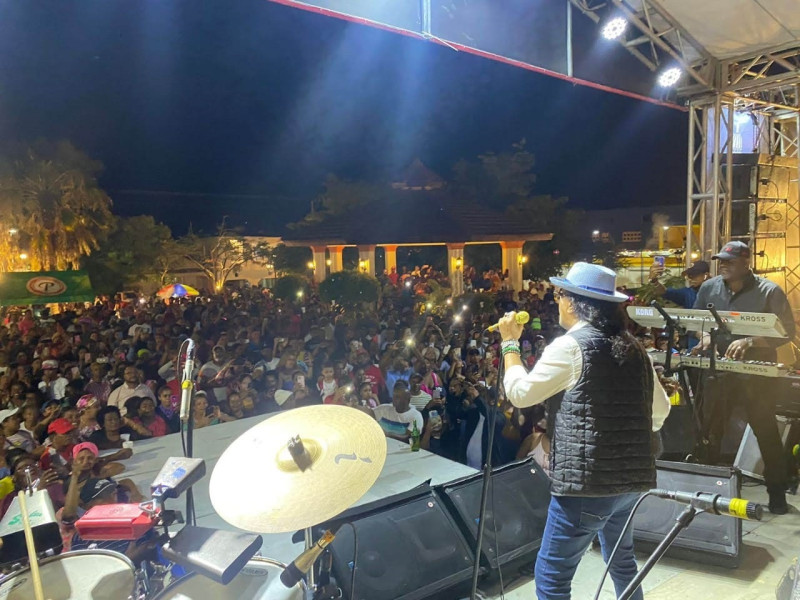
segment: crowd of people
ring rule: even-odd
[[[437,277],[434,270],[417,268],[402,275],[377,306],[353,312],[329,305],[313,295],[291,303],[278,300],[265,290],[247,289],[223,296],[183,299],[127,301],[107,298],[92,305],[71,306],[57,314],[12,309],[5,314],[0,333],[0,421],[3,430],[0,448],[0,516],[7,510],[14,491],[33,485],[47,490],[60,514],[66,549],[85,547],[72,526],[75,517],[99,502],[140,497],[139,490],[123,475],[133,442],[179,432],[180,385],[187,339],[194,339],[196,351],[196,390],[191,419],[194,429],[313,404],[334,403],[373,414],[388,436],[407,441],[416,422],[423,448],[479,469],[486,458],[488,434],[487,407],[494,397],[499,365],[499,337],[486,329],[508,310],[527,310],[532,318],[521,339],[521,359],[530,369],[549,342],[561,332],[552,286],[534,283],[519,293],[501,289],[493,294],[470,294],[435,307],[421,300],[416,288]],[[496,426],[494,462],[499,465],[532,454],[547,469],[549,448],[544,406],[516,409],[501,399]]]

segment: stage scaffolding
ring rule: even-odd
[[[732,32],[749,15],[761,15],[765,22],[747,22],[748,31],[767,40],[775,28],[776,15],[764,10],[765,3],[753,4],[747,14],[732,14],[732,3],[742,10],[743,4],[717,0],[690,3],[667,0],[569,0],[573,6],[600,26],[611,17],[623,15],[630,25],[618,42],[655,74],[665,68],[679,65],[684,75],[674,97],[688,108],[689,120],[686,205],[686,223],[700,227],[696,240],[691,226],[686,228],[686,265],[701,258],[707,260],[726,241],[743,238],[755,247],[753,270],[779,283],[786,291],[792,305],[800,313],[800,205],[797,198],[800,175],[800,42],[783,40],[770,46],[758,39],[742,41],[759,50],[730,57],[714,35],[729,23]],[[742,169],[750,169],[753,174],[749,189],[742,190]],[[743,142],[739,129],[743,122],[752,134]],[[775,5],[765,7],[786,10],[783,0],[771,0]],[[748,231],[741,231],[741,216],[744,208]],[[707,20],[713,8],[715,23]]]

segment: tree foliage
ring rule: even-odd
[[[479,155],[477,161],[461,160],[453,166],[453,181],[450,187],[452,191],[458,198],[481,204],[489,208],[502,211],[508,206],[533,195],[536,176],[533,172],[536,157],[525,149],[526,139],[512,145],[512,151],[503,153],[488,153]]]
[[[111,210],[111,200],[98,185],[96,177],[102,169],[102,163],[91,159],[68,142],[54,142],[42,141],[12,149],[0,161],[0,223],[3,233],[0,237],[0,266],[5,270],[31,269],[35,271],[73,269],[78,267],[81,259],[97,248],[101,239],[113,228],[114,220]]]
[[[525,276],[534,279],[545,279],[560,273],[563,266],[580,257],[582,246],[580,236],[584,229],[582,224],[585,218],[584,212],[566,209],[568,198],[557,198],[547,195],[521,199],[507,208],[506,214],[512,219],[537,223],[542,230],[553,233],[552,240],[540,242],[527,242],[522,250],[529,259],[525,267]]]
[[[266,264],[271,256],[271,249],[265,242],[253,242],[227,226],[225,218],[218,227],[216,236],[210,237],[201,237],[190,230],[187,235],[177,240],[177,248],[183,258],[200,269],[209,279],[214,290],[218,292],[222,290],[225,282],[232,274],[246,263]]]
[[[320,283],[319,288],[320,297],[327,302],[333,302],[346,307],[355,307],[365,302],[369,303],[378,301],[380,294],[380,285],[376,277],[354,271],[342,271],[333,273]]]
[[[303,274],[308,272],[308,264],[312,257],[311,250],[307,247],[296,247],[280,244],[272,249],[272,260],[275,272],[281,274],[296,273]]]
[[[113,228],[100,244],[99,248],[83,259],[83,265],[88,271],[96,292],[108,294],[150,282],[159,284],[164,283],[165,274],[177,256],[174,252],[174,243],[169,228],[152,217],[145,215],[126,218],[118,218]]]
[[[320,222],[330,218],[349,213],[368,204],[375,202],[391,193],[390,187],[369,182],[344,180],[333,174],[329,174],[326,178],[324,186],[324,192],[311,203],[311,211],[298,223],[294,224],[294,227],[299,227]]]
[[[277,279],[272,289],[272,293],[275,297],[288,302],[293,302],[308,295],[309,291],[309,284],[308,279],[298,274],[288,274]]]

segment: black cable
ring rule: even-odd
[[[357,531],[352,522],[347,522],[342,525],[349,525],[353,532],[353,542],[354,546],[353,553],[353,562],[351,571],[350,590],[350,600],[357,600],[355,592],[356,572],[358,553],[358,548]]]
[[[497,523],[497,514],[495,510],[494,497],[494,481],[490,478],[490,498],[494,536],[494,541],[495,555],[498,562],[497,564],[500,586],[500,594],[501,600],[504,600],[504,583],[500,559],[499,546],[496,523]],[[498,366],[498,371],[497,380],[495,384],[496,395],[495,396],[494,420],[496,421],[496,412],[500,405],[500,394],[502,389],[504,399],[505,393],[503,382],[503,378],[505,370],[504,357],[501,355]],[[492,432],[494,431],[495,423],[492,423]]]
[[[632,522],[634,516],[644,499],[651,495],[649,491],[641,496],[637,501],[628,517],[624,526],[606,564],[604,572],[597,589],[593,600],[598,600],[605,580],[617,551],[626,532]]]
[[[477,596],[477,582],[479,571],[481,548],[486,516],[484,493],[488,493],[493,517],[494,539],[494,546],[501,589],[501,598],[504,598],[504,585],[500,563],[499,549],[496,526],[492,473],[493,454],[497,411],[499,407],[501,383],[504,372],[504,358],[501,354],[498,363],[498,376],[494,386],[495,394],[495,402],[491,402],[491,389],[487,388],[484,404],[487,412],[485,419],[488,427],[487,452],[484,468],[485,491],[482,489],[481,502],[479,510],[478,531],[475,548],[475,563],[473,569],[473,577],[470,598],[474,600]]]

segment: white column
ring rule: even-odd
[[[324,280],[327,274],[326,267],[326,246],[312,246],[312,259],[314,267],[313,272],[313,280],[318,283]]]
[[[515,291],[519,291],[522,289],[523,275],[522,255],[523,241],[515,241],[513,242],[501,242],[502,256],[502,268],[504,272],[508,269],[511,287]]]
[[[453,297],[461,296],[464,292],[464,243],[458,244],[447,244],[448,264],[448,272],[450,280],[451,293]]]
[[[370,275],[375,275],[375,245],[370,245],[368,246],[358,246],[359,258],[359,271],[364,272]]]

